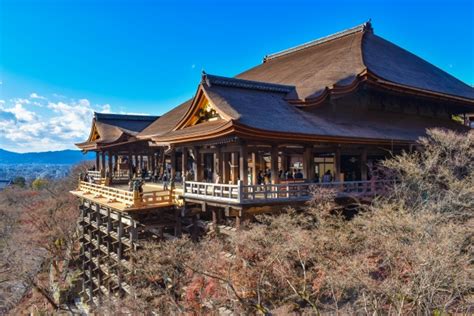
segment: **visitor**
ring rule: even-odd
[[[325,183],[332,182],[332,176],[330,170],[327,170],[324,175],[322,181],[323,182]]]
[[[300,169],[297,169],[297,170],[294,177],[296,178],[294,179],[303,179],[303,175]]]

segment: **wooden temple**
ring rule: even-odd
[[[345,197],[363,198],[378,194],[383,183],[373,171],[378,161],[405,151],[416,150],[415,140],[425,135],[428,128],[441,128],[464,132],[470,129],[452,118],[467,117],[474,112],[474,89],[442,70],[375,34],[370,23],[365,24],[267,56],[261,64],[232,78],[203,73],[195,95],[189,100],[158,117],[105,114],[95,113],[89,140],[76,146],[85,151],[95,151],[97,155],[96,166],[72,193],[81,198],[81,220],[83,231],[84,295],[89,301],[100,300],[101,295],[119,296],[132,291],[124,280],[120,266],[126,266],[131,251],[137,247],[139,238],[172,238],[186,232],[196,239],[209,227],[216,233],[237,233],[242,221],[249,221],[257,213],[274,211],[287,206],[296,206],[309,200],[315,187],[332,188]],[[143,180],[145,185],[133,185],[135,179]]]

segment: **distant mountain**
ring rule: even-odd
[[[76,150],[67,150],[57,151],[41,152],[21,153],[17,153],[4,150],[0,148],[0,164],[24,164],[28,163],[49,164],[75,164],[82,161],[95,159],[95,154],[93,153],[84,154],[80,151]]]

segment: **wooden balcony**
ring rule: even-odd
[[[379,194],[383,191],[387,183],[386,181],[363,181],[341,182],[317,183],[296,182],[292,183],[278,184],[252,185],[244,185],[239,180],[238,184],[219,184],[200,182],[190,182],[186,181],[183,188],[183,198],[204,201],[239,205],[252,204],[269,204],[281,202],[302,202],[310,200],[316,189],[327,189],[334,190],[338,196],[351,196],[355,197],[372,196]]]
[[[166,190],[162,189],[157,186],[149,186],[145,185],[143,188],[143,192],[135,191],[131,191],[121,188],[113,187],[84,181],[80,181],[77,190],[71,191],[72,194],[78,197],[90,200],[90,201],[104,205],[120,211],[130,211],[155,208],[166,207],[172,206],[179,203],[175,199],[175,190]]]

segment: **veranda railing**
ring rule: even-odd
[[[184,182],[183,194],[185,198],[193,198],[211,201],[240,204],[271,201],[302,201],[309,200],[316,189],[332,189],[337,192],[355,195],[374,195],[380,192],[388,182],[384,181],[362,181],[340,182],[318,183],[289,183],[275,184],[253,185],[243,185],[241,181],[236,184],[220,184],[189,181]]]
[[[173,190],[157,190],[145,192],[141,192],[137,190],[131,191],[124,190],[103,185],[82,181],[80,180],[78,190],[85,192],[85,194],[93,194],[97,198],[105,198],[109,202],[118,202],[130,207],[139,207],[156,205],[161,204],[172,204],[174,200],[174,194]]]

